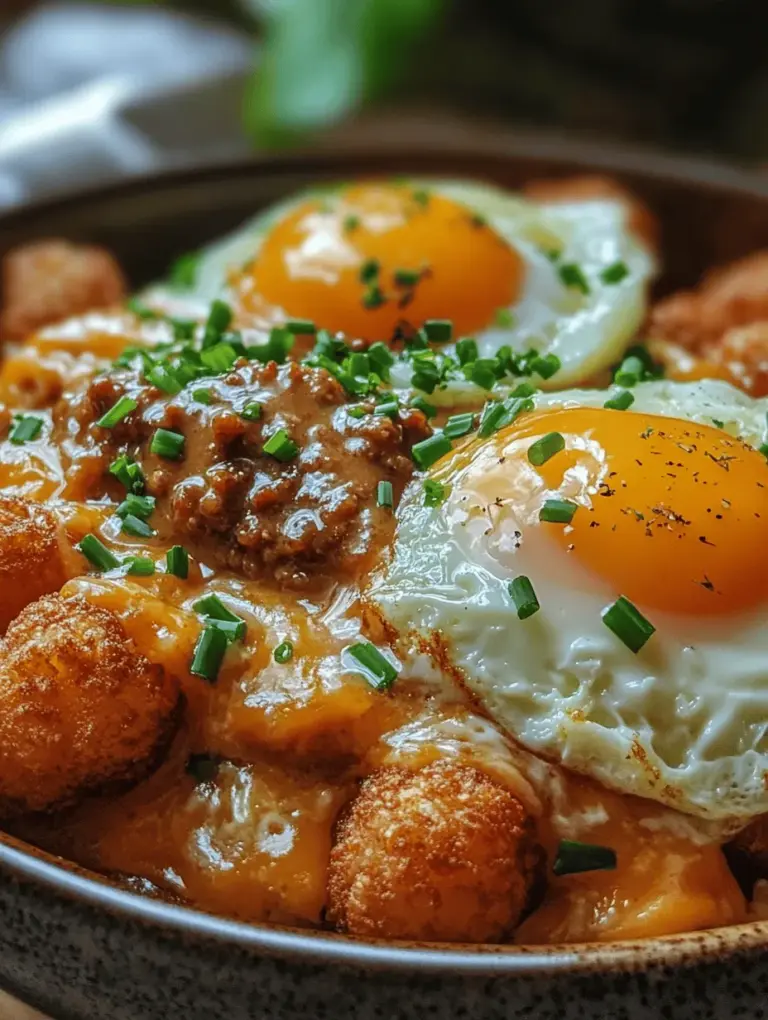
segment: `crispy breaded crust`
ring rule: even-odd
[[[634,234],[648,245],[651,250],[657,250],[659,245],[659,224],[652,212],[639,198],[613,178],[599,175],[583,175],[571,177],[535,179],[526,183],[522,190],[527,197],[537,202],[574,202],[601,199],[619,200],[627,208],[627,224]]]
[[[105,609],[93,606],[83,598],[48,595],[29,605],[10,626],[4,639],[0,640],[0,815],[47,810],[74,802],[79,796],[117,784],[130,784],[145,775],[176,728],[180,695],[177,681],[135,651],[116,615]]]
[[[528,903],[540,854],[534,842],[532,821],[517,797],[479,770],[448,760],[440,760],[414,772],[398,767],[383,768],[366,779],[346,815],[339,822],[330,864],[328,920],[342,931],[361,936],[441,941],[498,942],[513,931]]]
[[[4,632],[8,625],[24,607],[41,596],[59,590],[67,579],[60,543],[62,539],[58,522],[52,512],[44,506],[15,496],[0,495],[0,633]]]
[[[11,251],[2,262],[2,309],[0,313],[0,339],[22,340],[35,330],[54,322],[95,309],[104,308],[123,301],[127,292],[126,280],[115,259],[105,250],[96,246],[75,245],[62,240],[50,239],[29,244]]]
[[[702,280],[696,289],[678,292],[661,301],[651,310],[648,333],[652,339],[667,340],[700,354],[707,345],[718,343],[727,331],[763,320],[768,320],[768,251],[761,251],[710,272]]]

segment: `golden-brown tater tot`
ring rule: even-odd
[[[696,289],[676,293],[658,303],[651,313],[647,332],[651,339],[665,340],[698,352],[720,342],[727,331],[768,319],[768,250],[753,254],[707,274]]]
[[[20,497],[0,495],[0,633],[4,632],[9,624],[25,606],[42,596],[59,590],[68,578],[62,553],[63,534],[53,513],[43,505],[33,503]]]
[[[47,595],[23,610],[0,641],[0,813],[5,815],[44,810],[74,802],[81,794],[134,782],[150,771],[174,731],[179,713],[179,687],[177,681],[136,652],[120,622],[111,611],[92,605],[83,598]]]
[[[704,357],[723,368],[729,377],[739,386],[753,396],[760,397],[768,395],[768,321],[761,320],[742,327],[727,330],[719,341],[704,348]]]
[[[10,252],[2,262],[2,281],[3,299],[0,317],[0,338],[20,340],[42,326],[98,308],[104,308],[123,301],[127,292],[126,280],[114,258],[105,250],[94,246],[74,245],[62,240],[50,239],[23,246]]]
[[[512,793],[476,768],[442,759],[414,772],[398,767],[382,768],[365,780],[358,795],[339,824],[330,863],[328,920],[339,930],[360,936],[441,941],[491,942],[500,940],[513,931],[528,903],[539,855],[533,836],[532,822],[521,803]]]
[[[650,210],[639,198],[613,178],[596,175],[584,175],[572,177],[536,179],[528,182],[523,189],[524,194],[535,201],[549,203],[611,199],[620,201],[627,209],[627,224],[634,234],[654,250],[658,248],[659,238],[659,227],[657,219]]]

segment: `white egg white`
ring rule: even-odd
[[[518,252],[524,264],[522,292],[509,308],[499,310],[504,325],[492,325],[476,334],[480,357],[492,357],[505,345],[520,355],[531,349],[558,357],[561,368],[548,379],[535,377],[536,384],[547,389],[557,389],[587,380],[618,360],[645,317],[648,285],[654,271],[654,258],[628,230],[622,204],[608,200],[546,205],[525,200],[488,184],[437,180],[413,179],[413,186],[439,191],[481,217]],[[257,258],[266,235],[284,216],[314,193],[304,192],[261,213],[231,235],[205,249],[198,265],[194,290],[183,294],[184,301],[206,305],[216,298],[233,299],[228,281],[230,272]],[[458,376],[437,389],[430,398],[443,406],[482,401],[486,391]],[[561,266],[577,264],[586,279],[589,293],[565,285],[560,276]],[[392,386],[405,393],[411,391],[411,363],[401,360],[392,371]],[[628,274],[618,283],[604,283],[600,273],[617,262],[624,262]],[[163,287],[151,293],[162,304],[172,289]],[[455,354],[454,343],[440,348],[445,354]]]
[[[400,653],[404,658],[416,641],[435,642],[498,723],[530,751],[589,776],[614,789],[652,799],[692,815],[737,827],[768,809],[768,641],[764,609],[726,618],[699,619],[654,611],[655,636],[636,656],[602,622],[601,613],[618,595],[555,544],[520,545],[513,491],[500,491],[504,509],[486,503],[483,482],[492,471],[504,488],[499,449],[486,441],[452,473],[449,457],[436,467],[434,478],[452,483],[448,498],[438,507],[424,506],[422,482],[413,482],[399,507],[396,539],[390,562],[373,581],[369,597],[400,634]],[[767,400],[753,400],[722,381],[685,384],[654,382],[636,387],[633,410],[720,425],[756,444],[764,440]],[[521,573],[531,578],[542,609],[525,621],[518,619],[508,593],[508,581]],[[538,407],[603,406],[607,391],[573,391],[539,397]],[[659,585],[664,583],[664,564],[659,564]]]

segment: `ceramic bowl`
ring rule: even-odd
[[[235,922],[138,896],[7,837],[0,842],[0,984],[25,1001],[61,1020],[240,1020],[248,1017],[281,1020],[578,1020],[615,1020],[768,1017],[768,922],[633,943],[537,948],[362,943],[337,936]],[[271,201],[318,180],[410,173],[485,178],[511,188],[533,177],[602,171],[617,175],[649,201],[662,220],[665,273],[659,285],[662,291],[693,283],[705,268],[768,245],[768,185],[744,172],[708,164],[566,144],[556,139],[521,137],[503,140],[481,131],[468,150],[463,142],[404,151],[390,146],[283,157],[154,177],[19,209],[0,219],[0,253],[16,243],[53,235],[105,244],[117,253],[136,285],[158,276],[177,254],[220,235]]]

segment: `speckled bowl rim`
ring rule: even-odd
[[[211,940],[263,955],[299,962],[364,968],[368,970],[473,976],[528,976],[563,973],[636,972],[660,966],[671,968],[711,962],[721,964],[730,956],[765,952],[768,947],[768,921],[759,921],[704,931],[629,941],[542,946],[452,945],[405,942],[362,941],[335,934],[230,920],[184,906],[151,899],[80,872],[75,866],[0,834],[0,870],[18,881],[30,883],[128,921],[146,923],[184,939]],[[379,144],[335,141],[333,149],[260,156],[136,176],[120,183],[83,189],[42,201],[26,203],[0,215],[0,226],[12,228],[83,202],[124,197],[157,187],[181,186],[246,174],[305,173],[309,162],[316,177],[339,177],[339,159],[344,157],[375,174],[377,160],[407,162],[443,155],[447,164],[460,162],[470,143],[472,160],[487,156],[490,168],[523,159],[561,164],[564,172],[607,172],[628,173],[680,185],[732,192],[768,202],[768,179],[748,170],[704,159],[681,157],[527,131],[499,131],[497,125],[473,127],[470,140],[451,138],[451,132],[405,146],[392,139]]]

